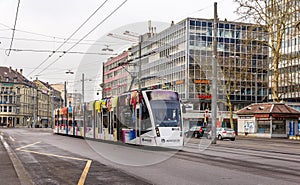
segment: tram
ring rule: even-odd
[[[87,105],[85,105],[83,113],[76,116],[76,112],[72,112],[72,119],[62,120],[63,116],[69,114],[63,111],[59,114],[55,115],[54,133],[69,135],[79,136],[87,138],[103,140],[109,140],[115,142],[121,142],[129,144],[168,147],[179,147],[183,145],[183,125],[182,110],[178,93],[170,90],[144,90],[139,92],[135,91],[124,93],[116,97],[103,98],[102,100],[91,102]],[[75,120],[78,119],[83,118],[84,121]]]

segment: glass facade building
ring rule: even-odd
[[[295,106],[296,104],[294,103],[300,102],[300,10],[299,12],[300,6],[300,2],[297,0],[292,0],[290,1],[282,1],[280,2],[282,6],[285,6],[285,2],[289,4],[286,6],[292,6],[296,10],[294,16],[291,16],[291,21],[287,22],[285,31],[283,36],[283,40],[281,44],[281,52],[280,50],[281,55],[280,62],[278,67],[279,75],[278,83],[279,88],[278,91],[280,100],[287,102],[293,102]],[[271,70],[270,77],[270,88],[271,86],[271,79],[273,78]],[[300,111],[299,104],[295,107]],[[269,99],[272,99],[271,94]],[[272,57],[272,54],[269,55]]]
[[[140,77],[133,86],[132,89],[139,89],[138,82],[141,88],[149,88],[153,89],[157,88],[170,89],[179,92],[181,98],[186,104],[188,113],[184,115],[187,121],[197,124],[205,121],[210,117],[211,103],[212,58],[213,54],[212,42],[213,38],[213,20],[209,19],[187,18],[176,24],[172,24],[170,27],[159,33],[148,33],[140,37],[140,45],[131,48],[129,57],[134,65],[127,69],[140,72]],[[268,40],[261,30],[254,25],[242,23],[220,21],[218,24],[217,34],[218,98],[217,102],[218,106],[219,117],[226,119],[228,110],[227,99],[230,98],[234,111],[255,102],[259,103],[267,99],[268,79],[268,48],[259,41]]]

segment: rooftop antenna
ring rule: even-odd
[[[149,33],[151,33],[152,25],[151,24],[151,20],[148,20],[148,27]]]

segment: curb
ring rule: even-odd
[[[29,175],[25,169],[22,163],[19,159],[16,154],[11,148],[8,143],[7,143],[2,135],[0,135],[0,139],[4,146],[13,165],[17,175],[19,179],[17,180],[19,181],[21,185],[32,185],[34,184],[31,179]]]

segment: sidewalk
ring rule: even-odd
[[[260,137],[250,136],[239,135],[235,137],[237,138],[235,139],[242,140],[254,140],[268,142],[273,142],[275,141],[281,143],[285,143],[300,144],[300,140],[285,138],[275,138],[277,137],[269,138]]]
[[[21,184],[19,180],[18,176],[15,170],[15,168],[9,156],[8,152],[4,146],[2,137],[0,134],[1,139],[0,144],[0,174],[1,184],[14,185],[19,185]]]

